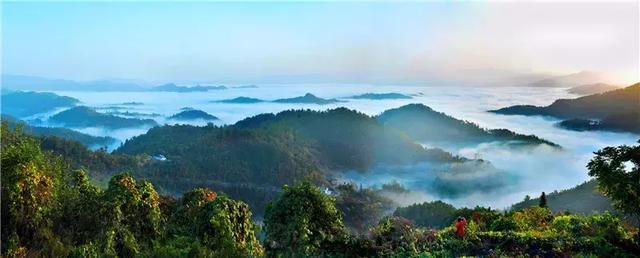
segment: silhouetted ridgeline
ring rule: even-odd
[[[318,104],[320,105],[337,103],[342,102],[344,102],[336,99],[326,99],[318,97],[310,93],[308,93],[303,96],[290,98],[280,99],[275,100],[272,102],[281,103],[291,103],[312,104]]]
[[[395,99],[412,99],[412,97],[410,96],[398,93],[364,93],[366,94],[356,95],[349,98],[358,99],[370,99],[374,100]]]
[[[200,110],[191,109],[189,110],[185,110],[171,116],[168,118],[170,119],[182,121],[195,120],[199,119],[212,121],[214,120],[218,120],[218,118],[205,112]]]
[[[551,116],[569,120],[576,119],[582,119],[570,121],[560,125],[568,129],[587,130],[610,130],[640,133],[640,82],[628,87],[611,91],[604,93],[591,95],[574,99],[563,99],[557,100],[549,106],[542,107],[527,105],[518,105],[490,111],[498,114],[515,115],[540,115]],[[585,124],[584,120],[593,120],[589,123]]]
[[[590,95],[603,93],[614,90],[619,89],[619,87],[617,86],[611,85],[604,83],[598,83],[594,84],[589,84],[573,87],[567,90],[570,93],[582,95]]]
[[[475,144],[483,142],[501,141],[527,145],[546,144],[555,147],[560,147],[559,145],[540,138],[534,135],[526,135],[518,134],[506,129],[484,129],[471,122],[456,119],[443,113],[435,111],[428,107],[421,104],[410,104],[395,109],[391,109],[384,112],[376,117],[379,122],[386,126],[398,129],[414,139],[424,142],[452,144]]]
[[[235,97],[237,98],[222,100],[218,101],[214,101],[212,102],[229,103],[246,104],[264,102],[264,100],[259,99],[255,98],[245,97]]]
[[[60,96],[53,93],[25,92],[17,91],[1,95],[1,110],[2,114],[9,115],[20,118],[46,112],[52,111],[58,108],[72,107],[78,104],[80,100],[73,98],[64,96]]]

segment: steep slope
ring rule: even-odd
[[[440,112],[435,111],[427,106],[420,104],[410,104],[395,109],[387,110],[375,118],[381,123],[386,126],[398,129],[414,139],[425,142],[452,144],[461,145],[495,141],[501,141],[513,143],[530,145],[545,144],[556,147],[560,147],[556,144],[539,138],[533,135],[526,135],[518,134],[506,129],[494,129],[488,130],[480,127],[474,123],[457,119]]]

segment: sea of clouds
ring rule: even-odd
[[[525,195],[537,196],[543,191],[548,192],[572,187],[588,179],[586,165],[596,150],[606,146],[637,143],[639,136],[625,133],[599,132],[579,132],[564,130],[556,127],[557,119],[545,117],[505,116],[485,111],[518,104],[547,105],[560,98],[572,98],[577,97],[560,88],[509,87],[453,87],[381,86],[338,84],[333,85],[260,85],[256,88],[234,88],[204,92],[175,93],[171,92],[54,92],[60,95],[73,97],[90,107],[103,108],[126,102],[142,102],[140,106],[119,106],[125,111],[162,115],[154,118],[159,124],[176,124],[166,117],[179,112],[182,107],[189,107],[202,110],[220,118],[215,124],[232,124],[246,117],[268,112],[277,112],[290,109],[303,109],[324,110],[339,107],[354,109],[369,115],[377,115],[385,110],[411,103],[420,103],[457,118],[474,122],[485,128],[505,128],[523,134],[533,134],[561,145],[562,151],[544,145],[530,148],[514,148],[498,143],[485,143],[472,146],[437,146],[458,155],[470,158],[481,158],[490,162],[492,166],[485,167],[477,164],[465,164],[458,168],[442,167],[426,164],[401,167],[391,167],[379,166],[364,174],[352,171],[345,172],[340,180],[351,181],[368,186],[379,186],[387,182],[396,181],[404,185],[410,192],[389,194],[397,203],[405,205],[417,202],[441,199],[458,206],[473,206],[480,205],[503,208],[523,199]],[[301,96],[307,93],[312,93],[319,97],[344,99],[348,102],[327,105],[270,103],[238,104],[220,103],[216,101],[243,96],[268,100]],[[108,130],[101,128],[80,128],[76,130],[94,135],[114,137],[121,141],[146,132],[150,127],[116,130]],[[347,99],[351,96],[369,92],[378,93],[395,92],[414,96],[413,99],[381,100]],[[193,121],[194,125],[205,125],[205,121]],[[121,143],[109,147],[114,150]]]

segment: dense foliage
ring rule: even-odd
[[[168,160],[145,163],[144,169],[135,170],[133,174],[150,180],[164,192],[180,194],[194,187],[208,187],[221,190],[233,197],[244,200],[261,214],[267,202],[278,196],[282,185],[309,178],[317,184],[327,185],[326,178],[337,171],[346,170],[364,171],[380,163],[399,164],[412,164],[425,161],[440,163],[460,162],[465,160],[438,149],[426,149],[394,130],[386,128],[370,117],[352,110],[340,108],[322,112],[308,110],[286,111],[276,114],[265,114],[245,119],[231,126],[220,127],[212,125],[200,127],[186,125],[164,126],[150,129],[146,134],[132,138],[114,152],[118,155],[163,155]]]
[[[394,202],[380,193],[382,190],[370,188],[358,188],[352,183],[338,185],[334,188],[337,208],[342,212],[345,226],[354,233],[363,233],[376,224],[386,214],[396,206]]]
[[[388,257],[439,257],[472,256],[507,257],[524,256],[553,257],[582,256],[596,256],[633,257],[640,249],[638,242],[634,237],[638,232],[638,228],[631,228],[623,223],[615,216],[609,213],[595,214],[589,216],[562,214],[554,214],[547,208],[534,207],[503,213],[481,207],[456,209],[446,204],[438,202],[416,205],[408,209],[398,211],[395,215],[402,214],[435,217],[428,209],[439,208],[445,211],[439,213],[449,221],[441,220],[442,229],[437,230],[416,226],[411,220],[398,216],[384,218],[364,235],[346,235],[332,197],[326,196],[317,188],[306,182],[285,188],[284,194],[269,207],[265,220],[267,239],[265,243],[268,255],[275,257],[307,256]],[[464,216],[469,220],[464,237],[455,236],[453,224],[456,216]]]
[[[433,143],[458,145],[475,144],[483,142],[500,141],[527,144],[545,144],[556,147],[560,147],[558,145],[533,135],[526,135],[518,134],[506,129],[494,129],[490,130],[482,128],[474,123],[457,119],[443,113],[435,111],[425,105],[419,104],[410,104],[394,109],[388,110],[377,116],[377,120],[386,126],[400,130],[416,140]]]
[[[585,216],[562,213],[553,214],[548,208],[534,207],[502,212],[480,207],[456,209],[442,202],[427,203],[398,209],[393,217],[382,218],[362,234],[350,234],[343,220],[343,214],[377,212],[384,206],[384,199],[372,199],[370,207],[362,200],[375,197],[368,189],[358,189],[352,185],[342,185],[334,191],[324,191],[307,180],[283,187],[282,191],[267,208],[264,220],[264,249],[256,235],[260,229],[252,221],[252,215],[248,205],[205,188],[197,188],[187,191],[180,199],[160,195],[149,181],[136,179],[127,173],[114,174],[104,188],[95,187],[84,170],[73,169],[65,160],[81,162],[80,156],[94,162],[99,158],[80,153],[75,159],[57,156],[55,145],[49,151],[41,148],[47,140],[26,135],[19,131],[1,126],[2,198],[2,257],[290,257],[311,256],[334,257],[429,257],[476,256],[507,257],[529,256],[548,257],[589,256],[633,257],[639,253],[638,229],[624,223],[618,217],[607,212]],[[589,168],[602,174],[615,174],[627,157],[636,157],[639,149],[624,146],[600,151]],[[455,216],[465,216],[469,222],[464,237],[456,236],[453,224]],[[107,163],[103,161],[88,165],[98,167]],[[398,186],[388,185],[385,190],[397,190]],[[611,157],[615,162],[597,163]],[[601,188],[612,187],[603,180]],[[371,222],[366,216],[356,219]],[[133,161],[138,157],[122,156]],[[119,154],[104,159],[117,159]],[[628,212],[628,207],[616,205]]]
[[[640,219],[640,145],[632,146],[623,145],[615,147],[606,147],[596,152],[596,156],[588,163],[589,175],[595,177],[598,183],[598,187],[603,194],[611,199],[616,208],[629,214],[633,214]]]
[[[284,186],[282,196],[268,206],[265,215],[266,245],[267,251],[272,254],[299,255],[308,256],[325,255],[336,252],[335,248],[342,243],[347,235],[340,212],[336,207],[334,199],[322,193],[319,188],[306,181],[290,187]]]
[[[251,222],[251,213],[247,205],[241,202],[218,196],[209,190],[197,189],[186,195],[180,201],[161,197],[150,182],[136,180],[128,174],[119,174],[112,177],[105,190],[93,186],[83,170],[71,170],[68,165],[50,152],[43,152],[35,138],[23,135],[20,131],[9,130],[2,126],[2,255],[10,257],[152,257],[253,257],[263,255],[263,250],[255,235],[257,227]]]

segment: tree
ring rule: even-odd
[[[25,253],[27,249],[38,247],[52,247],[61,245],[59,239],[51,232],[51,228],[54,223],[52,219],[59,205],[59,187],[62,182],[63,164],[42,152],[36,140],[29,137],[24,137],[20,129],[11,130],[4,123],[0,129],[2,134],[1,169],[1,210],[1,223],[2,253],[11,256],[20,256]],[[40,254],[44,256],[54,256],[65,255],[60,253],[54,253],[50,250]]]
[[[632,146],[623,145],[616,147],[606,147],[596,152],[596,156],[588,163],[589,175],[595,177],[598,183],[598,187],[601,192],[612,200],[615,207],[623,212],[640,217],[640,145]]]
[[[133,177],[126,173],[116,175],[110,179],[109,186],[104,195],[105,201],[104,209],[105,219],[104,223],[106,228],[105,237],[107,253],[122,256],[134,256],[142,250],[140,244],[149,245],[153,239],[159,236],[161,232],[162,216],[160,209],[160,199],[152,184],[148,182],[142,181],[137,182]]]
[[[335,199],[325,194],[308,180],[290,187],[285,185],[283,194],[276,200],[268,205],[265,214],[265,221],[267,250],[270,255],[277,256],[281,255],[296,256],[324,256],[341,248],[347,234],[340,213],[335,204]]]
[[[539,200],[539,207],[544,208],[548,207],[547,206],[547,201],[545,192],[542,192],[540,197]]]

